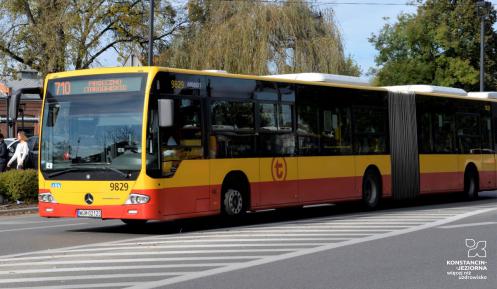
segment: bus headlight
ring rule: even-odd
[[[150,198],[149,196],[140,194],[139,194],[134,193],[130,194],[125,204],[145,204],[149,202]]]
[[[49,193],[40,193],[38,196],[38,198],[39,202],[50,203],[57,203],[51,193],[47,192]]]

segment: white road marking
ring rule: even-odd
[[[396,223],[417,223],[431,221],[439,220],[439,217],[421,218],[412,217],[406,218],[394,218],[396,219],[388,218],[383,218],[367,219],[363,217],[352,220],[346,222],[351,224],[360,223],[367,224],[372,223],[376,223],[380,224],[383,223],[387,224],[391,223],[395,224]],[[331,224],[336,222],[340,222],[343,220],[334,221],[336,220],[330,220],[325,222],[323,221],[314,223],[304,222],[297,222],[291,223],[288,225],[322,225]],[[451,214],[450,216],[457,215],[455,214]],[[284,224],[280,225],[284,227]]]
[[[89,275],[66,276],[62,277],[58,276],[54,277],[43,277],[27,278],[25,277],[18,279],[13,278],[9,279],[0,279],[0,284],[7,284],[29,282],[39,282],[56,281],[79,280],[109,279],[114,278],[128,278],[151,277],[172,276],[176,276],[184,274],[189,272],[179,272],[169,273],[138,273],[116,274]]]
[[[154,288],[189,280],[273,262],[331,249],[403,234],[452,222],[452,218],[462,218],[485,211],[482,206],[473,205],[459,208],[430,209],[401,212],[393,210],[370,213],[349,214],[345,216],[316,218],[210,230],[183,234],[158,235],[85,245],[0,256],[0,278],[16,279],[15,284],[23,286],[24,279],[56,278],[37,282],[41,286],[29,288],[48,289],[103,288],[118,287],[110,285],[123,284],[119,287],[130,286],[134,288]],[[144,280],[137,276],[139,282],[119,282],[122,277],[111,276],[120,274],[128,276],[125,272],[140,274],[158,274],[162,271],[177,275],[157,281]],[[73,274],[85,279],[101,273],[110,277],[98,284],[75,284],[71,280],[71,272],[81,272],[81,274]],[[65,282],[65,285],[48,286],[42,283],[55,281]],[[10,272],[25,272],[20,277]],[[170,272],[174,269],[187,272]],[[489,211],[497,208],[492,206]],[[196,250],[182,250],[186,248]]]
[[[369,220],[364,220],[359,219],[355,220],[352,220],[344,222],[342,221],[331,222],[309,223],[309,225],[305,224],[298,223],[291,225],[284,225],[279,227],[291,226],[293,227],[305,225],[306,226],[318,226],[339,225],[354,225],[358,224],[367,225],[384,225],[407,224],[417,224],[427,222],[424,220],[419,220],[411,219],[407,221],[397,220],[383,220],[378,221],[374,220],[373,221]]]
[[[83,289],[98,288],[102,288],[107,289],[105,288],[122,287],[131,286],[141,283],[139,282],[123,282],[115,283],[117,282],[114,282],[110,283],[88,284],[65,285],[51,286],[23,287],[15,287],[15,289],[31,289],[35,288],[40,289]]]
[[[275,233],[279,231],[287,233],[293,233],[297,234],[308,233],[318,233],[327,232],[329,233],[334,232],[338,232],[342,233],[347,232],[373,232],[371,233],[390,231],[389,229],[370,229],[366,227],[361,228],[357,228],[343,229],[342,228],[338,229],[305,229],[304,227],[301,229],[294,229],[286,230],[280,229],[272,230],[272,228],[268,228],[267,230],[261,230],[263,229],[257,230],[241,230],[238,232],[243,233]]]
[[[310,230],[327,231],[333,230],[358,229],[362,230],[371,228],[375,229],[384,228],[391,228],[406,227],[410,225],[401,224],[381,225],[355,224],[345,225],[337,224],[339,225],[331,224],[326,225],[312,226],[283,226],[271,227],[271,230],[278,230],[297,231],[300,229]],[[242,230],[245,231],[252,231],[250,230]]]
[[[154,249],[170,249],[201,248],[234,248],[257,247],[303,247],[318,246],[323,244],[321,243],[285,243],[287,244],[279,243],[258,244],[242,243],[238,243],[234,244],[179,244],[173,245],[169,244],[163,245],[147,245],[137,244],[132,247],[128,246],[120,247],[116,247],[112,248],[113,251],[124,250],[137,249],[141,250]],[[89,248],[87,249],[72,250],[69,252],[85,252],[93,256],[92,252],[104,251],[109,251],[109,248]]]
[[[264,232],[256,233],[246,233],[232,231],[227,233],[220,232],[216,234],[196,234],[188,235],[180,237],[165,237],[143,240],[152,242],[159,241],[173,241],[194,240],[205,239],[207,240],[212,239],[233,237],[237,238],[242,237],[275,238],[285,239],[291,237],[291,238],[306,237],[329,237],[329,239],[333,240],[333,237],[344,237],[342,238],[350,237],[365,236],[373,234],[371,233],[345,233],[341,232],[337,233],[308,233],[304,234],[300,233],[288,233],[284,232],[274,233],[268,233]],[[102,244],[99,246],[107,246],[111,247],[111,245]],[[120,246],[121,243],[117,243],[113,246]]]
[[[244,263],[232,264],[228,266],[189,274],[158,281],[149,282],[130,287],[127,289],[142,289],[157,288],[181,282],[219,274],[260,265],[288,259],[311,254],[329,250],[332,249],[371,241],[405,234],[438,226],[449,223],[472,216],[488,212],[497,209],[495,208],[476,210],[471,212],[458,215],[430,223],[401,230],[392,231],[387,233],[375,235],[327,245],[315,248],[301,250],[281,255],[273,256],[248,262]]]
[[[156,256],[163,255],[193,254],[209,254],[232,253],[247,253],[254,252],[252,253],[267,252],[285,252],[294,251],[294,249],[240,249],[236,250],[232,249],[228,250],[218,249],[220,250],[177,250],[173,251],[151,252],[124,252],[112,253],[90,254],[73,254],[51,255],[31,257],[24,257],[12,259],[8,259],[0,260],[0,263],[3,262],[21,260],[25,261],[28,260],[39,260],[59,258],[75,258],[73,257],[83,258],[87,257],[89,258],[102,257],[125,256],[135,256],[152,255]]]
[[[74,219],[41,219],[41,218],[38,220],[26,220],[8,221],[10,220],[4,221],[0,221],[0,225],[20,225],[29,224],[48,223],[55,223],[66,222],[66,223],[70,222],[74,222]]]
[[[51,228],[60,227],[66,227],[75,226],[86,225],[89,223],[72,223],[70,224],[66,224],[47,226],[40,226],[36,227],[20,228],[10,229],[0,230],[0,233],[5,232],[21,231],[30,230],[35,230]]]
[[[469,227],[480,226],[489,225],[493,225],[497,224],[497,222],[482,222],[478,223],[469,223],[453,225],[445,226],[441,226],[437,228],[446,229],[458,228]]]
[[[14,270],[0,271],[0,275],[25,274],[40,273],[81,272],[97,271],[110,270],[137,270],[146,269],[185,268],[194,267],[192,268],[205,267],[218,267],[231,265],[233,263],[219,262],[215,262],[211,263],[201,263],[183,264],[141,265],[120,266],[104,267],[84,266],[86,267],[74,267],[58,268],[46,269],[42,268],[38,269],[32,269]]]
[[[226,256],[204,257],[179,257],[157,258],[141,258],[119,259],[102,259],[80,260],[58,261],[46,261],[36,262],[36,265],[32,262],[18,263],[0,264],[0,267],[9,267],[9,268],[17,266],[31,266],[35,265],[37,266],[54,265],[89,264],[122,263],[129,263],[164,262],[187,261],[198,261],[221,260],[242,260],[246,259],[248,260],[262,258],[269,256],[267,255],[250,255],[248,256]]]
[[[227,237],[231,236],[236,237],[249,237],[253,236],[266,237],[296,237],[300,236],[304,237],[311,236],[331,236],[329,237],[338,236],[361,236],[370,235],[375,232],[369,233],[346,233],[342,232],[332,233],[333,232],[327,233],[304,233],[304,234],[296,232],[290,233],[283,232],[277,233],[267,233],[267,230],[262,232],[249,232],[248,235],[247,232],[235,232],[223,233],[204,235],[196,235],[191,238],[208,238]],[[155,239],[158,240],[165,240],[163,239]],[[363,230],[366,231],[370,230]],[[384,231],[386,230],[381,230]]]
[[[219,243],[228,242],[232,243],[245,242],[271,242],[306,241],[321,241],[325,242],[332,241],[342,241],[347,240],[352,238],[345,238],[341,237],[337,238],[332,237],[328,238],[274,238],[237,238],[229,239],[231,238],[217,239],[200,239],[196,238],[194,239],[172,240],[154,241],[121,243],[117,245],[120,246],[155,245],[165,244],[176,243],[203,243],[201,244],[210,243]],[[120,248],[115,245],[103,245],[97,246],[108,250],[114,248]],[[71,250],[72,252],[77,251],[84,250],[86,249],[79,249],[75,250]]]

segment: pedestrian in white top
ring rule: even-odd
[[[24,165],[23,165],[28,155],[29,151],[28,143],[27,142],[27,138],[24,132],[23,131],[19,131],[17,135],[17,139],[19,140],[19,144],[16,147],[15,153],[9,161],[6,167],[10,167],[12,163],[16,160],[17,160],[17,168],[18,170],[22,170]]]

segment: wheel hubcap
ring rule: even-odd
[[[242,196],[240,192],[236,190],[230,190],[229,193],[229,199],[228,204],[229,202],[230,209],[233,213],[234,214],[238,214],[241,212],[242,208]]]

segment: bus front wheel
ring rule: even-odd
[[[363,203],[366,209],[374,209],[378,206],[381,196],[381,187],[378,174],[371,170],[368,170],[364,176],[363,180],[362,191],[363,191],[362,198]]]
[[[230,216],[237,216],[241,215],[244,211],[243,212],[244,205],[245,207],[243,194],[239,189],[233,188],[229,188],[225,191],[224,196],[223,205],[224,213]]]

